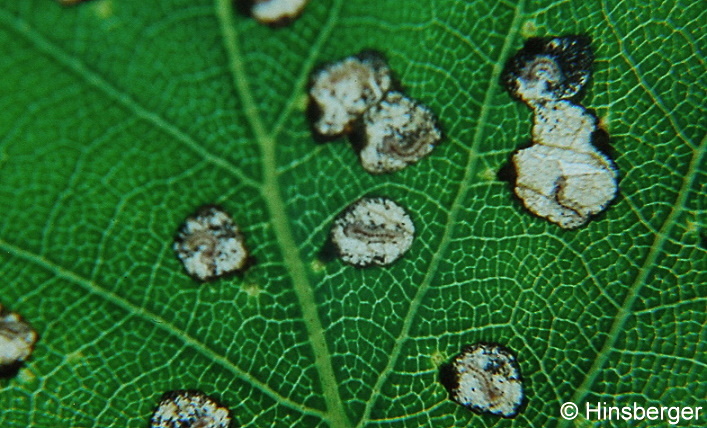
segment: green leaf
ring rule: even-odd
[[[12,378],[0,380],[0,425],[4,427],[144,427],[162,392],[193,387],[223,400],[243,426],[573,426],[559,417],[562,402],[686,406],[703,406],[706,394],[707,219],[705,13],[702,3],[690,1],[609,2],[561,1],[313,1],[290,27],[271,29],[235,12],[230,0],[91,1],[67,8],[48,0],[1,0],[0,7],[0,204],[1,303],[22,314],[42,335],[31,360]],[[530,35],[590,34],[597,57],[594,76],[583,104],[595,110],[609,131],[620,176],[620,195],[607,211],[581,230],[567,231],[525,212],[496,174],[512,152],[529,138],[531,111],[511,99],[497,81],[504,62]],[[368,176],[347,143],[314,144],[304,110],[308,75],[317,64],[350,55],[366,47],[383,51],[407,92],[437,113],[448,139],[422,162],[393,175]],[[335,260],[324,264],[317,259],[334,216],[355,199],[367,194],[386,195],[408,208],[417,228],[416,241],[402,260],[387,268],[357,269]],[[437,378],[439,364],[450,359],[465,344],[483,340],[504,343],[517,353],[529,402],[512,421],[473,413],[451,402]],[[172,250],[172,238],[183,219],[204,203],[218,203],[231,212],[244,231],[257,263],[242,276],[201,285],[188,278]],[[666,421],[641,421],[642,426],[666,426]]]

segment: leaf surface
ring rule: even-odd
[[[697,406],[706,395],[707,218],[705,14],[699,2],[420,1],[416,2],[323,0],[312,2],[290,27],[271,29],[237,13],[229,0],[92,1],[68,8],[46,0],[0,1],[0,203],[5,214],[0,226],[1,303],[22,314],[42,335],[32,358],[14,378],[0,380],[0,425],[7,427],[144,427],[163,391],[197,388],[226,402],[242,426],[571,426],[558,414],[562,402]],[[597,56],[593,81],[582,104],[594,109],[612,136],[613,155],[620,172],[620,195],[607,211],[581,230],[567,231],[525,212],[496,174],[512,152],[529,139],[531,112],[510,98],[497,81],[504,62],[531,35],[590,34]],[[354,153],[345,142],[314,144],[305,113],[307,79],[314,66],[367,49],[381,50],[407,91],[437,114],[448,138],[430,157],[399,173],[374,177],[363,172]],[[402,260],[387,268],[355,269],[336,260],[323,264],[318,257],[333,218],[355,199],[368,194],[388,196],[408,208],[417,229],[416,241]],[[473,414],[451,402],[437,378],[439,364],[449,360],[464,345],[482,340],[504,343],[517,353],[524,379],[528,404],[515,420]],[[257,263],[243,275],[200,286],[186,275],[170,247],[178,225],[201,204],[220,203],[240,224]]]

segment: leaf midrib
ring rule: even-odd
[[[331,353],[328,346],[314,296],[314,292],[291,229],[284,201],[280,189],[276,164],[275,138],[266,132],[251,90],[238,40],[237,27],[233,17],[235,13],[231,0],[215,0],[216,15],[220,23],[225,46],[228,56],[234,84],[243,104],[246,117],[252,129],[261,152],[263,169],[263,183],[261,191],[271,217],[271,223],[301,309],[310,344],[314,353],[315,364],[327,409],[325,419],[333,428],[342,428],[351,426],[341,398],[331,359]]]
[[[295,402],[281,395],[239,368],[222,356],[160,317],[110,292],[93,281],[84,278],[43,257],[0,239],[0,247],[17,256],[44,268],[83,287],[101,297],[156,324],[228,369],[241,379],[257,388],[276,401],[305,415],[315,416],[330,423],[334,427],[350,427],[338,390],[325,341],[312,290],[289,226],[283,201],[279,191],[275,161],[274,140],[266,135],[245,79],[240,80],[231,60],[231,64],[236,88],[245,91],[241,93],[243,100],[251,108],[245,108],[263,155],[264,177],[262,182],[255,180],[227,161],[209,152],[198,144],[195,139],[157,114],[145,108],[128,94],[116,88],[81,62],[42,36],[26,22],[20,18],[0,9],[0,22],[30,42],[40,52],[73,72],[87,83],[125,107],[137,117],[147,121],[169,134],[182,144],[210,163],[230,173],[244,185],[260,190],[269,208],[286,265],[292,276],[295,291],[298,296],[315,355],[315,364],[319,374],[327,409],[326,413]],[[228,2],[216,0],[216,16],[221,24],[225,41],[229,30],[232,34],[234,44],[225,43],[227,50],[234,48],[238,53],[233,18],[234,12]],[[230,29],[225,24],[230,23]],[[242,66],[239,73],[243,73]]]

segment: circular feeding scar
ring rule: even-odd
[[[331,232],[331,240],[343,261],[358,267],[365,267],[375,265],[382,266],[391,264],[402,256],[410,247],[414,238],[415,228],[409,216],[402,207],[391,200],[384,198],[362,198],[352,204],[335,219]]]
[[[191,390],[177,390],[165,393],[162,397],[150,420],[150,428],[229,428],[231,421],[230,410],[202,392]]]
[[[252,16],[259,22],[263,24],[274,26],[284,25],[296,19],[301,13],[309,0],[253,0],[251,10]]]
[[[11,366],[21,363],[29,358],[33,350],[34,345],[38,338],[37,333],[18,314],[7,310],[0,304],[0,369],[4,367]]]
[[[430,110],[399,92],[390,91],[380,103],[370,108],[363,117],[364,129],[364,145],[359,154],[362,165],[369,173],[377,174],[397,171],[408,165],[416,162],[431,153],[435,146],[440,142],[442,135]]]
[[[392,83],[391,73],[384,58],[380,54],[370,51],[366,51],[357,55],[346,58],[340,61],[328,64],[313,73],[309,94],[320,116],[314,121],[314,130],[323,137],[334,137],[351,132],[354,122],[358,120],[368,108],[378,103],[390,88]]]
[[[188,274],[194,278],[203,281],[209,281],[225,275],[241,271],[247,267],[249,257],[243,236],[229,214],[217,206],[208,205],[201,208],[194,214],[186,219],[184,223],[180,228],[173,246],[178,257],[183,264]]]
[[[451,363],[442,367],[442,382],[448,391],[450,399],[478,413],[487,413],[509,418],[517,415],[520,407],[524,400],[524,395],[521,375],[515,357],[510,350],[501,345],[488,343],[478,343],[463,348],[461,353],[454,357]]]

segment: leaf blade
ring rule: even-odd
[[[704,367],[704,229],[704,59],[700,51],[699,12],[693,5],[654,4],[651,15],[627,1],[617,6],[548,2],[520,7],[518,1],[486,5],[447,1],[428,3],[414,12],[383,1],[373,10],[364,2],[314,2],[291,28],[272,30],[230,13],[228,2],[208,2],[132,3],[97,0],[73,9],[42,7],[29,2],[0,4],[0,42],[9,52],[0,62],[4,97],[0,97],[0,203],[11,208],[0,230],[2,271],[10,281],[1,294],[40,328],[42,338],[33,359],[16,380],[0,382],[1,421],[7,426],[106,425],[118,419],[141,427],[162,391],[184,386],[222,392],[243,425],[349,425],[450,425],[528,426],[559,423],[558,405],[567,399],[614,400],[628,397],[652,404],[692,403],[705,392]],[[533,29],[545,35],[592,30],[598,54],[594,83],[583,102],[596,110],[610,130],[622,179],[619,201],[585,229],[565,234],[513,204],[508,187],[495,180],[495,171],[528,134],[529,112],[511,100],[491,77],[520,39],[503,34]],[[408,92],[438,113],[449,139],[421,164],[388,177],[362,176],[355,154],[341,144],[313,146],[301,104],[308,73],[313,64],[346,56],[368,46],[383,49]],[[336,262],[322,265],[316,257],[333,217],[350,202],[370,192],[390,196],[408,207],[420,233],[409,255],[388,269],[357,271]],[[448,401],[436,378],[437,365],[458,351],[460,344],[481,339],[505,341],[519,354],[532,401],[515,421],[474,415]],[[244,277],[199,288],[185,277],[169,246],[177,224],[200,203],[226,204],[244,230],[258,262]],[[241,71],[233,73],[223,28],[234,29]],[[316,368],[320,356],[329,355],[331,370]]]

